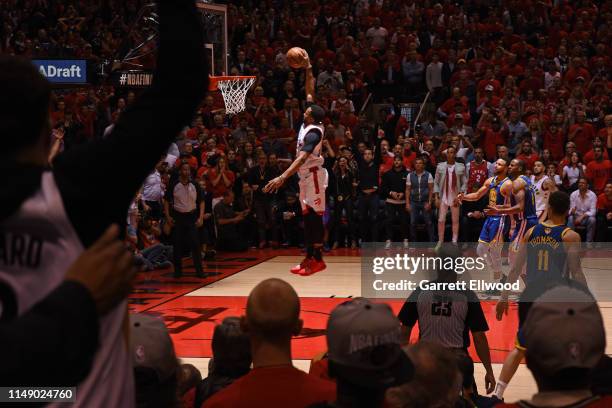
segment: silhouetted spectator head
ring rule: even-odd
[[[2,142],[2,155],[13,155],[26,150],[35,150],[40,158],[41,164],[46,165],[46,160],[50,146],[49,112],[51,95],[51,86],[31,62],[25,59],[0,54],[0,88],[2,96],[0,98],[0,135],[3,135]]]
[[[220,324],[215,327],[212,340],[213,362],[213,370],[215,374],[235,378],[239,377],[245,374],[249,371],[252,360],[251,355],[250,341],[248,335],[241,330],[239,317],[226,317]]]
[[[535,299],[529,310],[520,331],[523,343],[526,347],[526,356],[527,366],[531,371],[538,385],[540,392],[551,391],[559,392],[586,389],[590,387],[590,372],[600,361],[604,355],[606,339],[601,312],[595,299],[588,293],[575,287],[560,285],[545,292]]]
[[[138,314],[130,314],[130,346],[131,358],[133,363],[136,392],[136,400],[138,408],[169,407],[176,407],[179,366],[174,350],[173,344],[163,319],[140,313]]]
[[[459,393],[462,383],[462,377],[458,367],[456,356],[453,352],[437,344],[426,342],[420,342],[406,348],[406,353],[414,365],[415,374],[413,379],[401,386],[392,388],[387,391],[387,404],[392,407],[412,408],[431,407],[452,407],[459,398]]]
[[[243,330],[250,335],[252,347],[257,347],[257,343],[266,343],[283,347],[289,347],[291,337],[300,333],[303,323],[299,317],[300,309],[300,301],[293,287],[283,280],[272,278],[260,282],[251,292],[247,300],[246,314],[241,321]]]
[[[401,348],[402,337],[400,322],[386,303],[372,303],[366,298],[358,298],[338,305],[331,313],[327,327],[327,339],[330,376],[337,379],[339,400],[350,395],[361,395],[361,398],[368,398],[372,407],[379,405],[384,399],[384,389],[403,384],[413,377],[413,365]]]

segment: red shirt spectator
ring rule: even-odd
[[[225,157],[219,157],[217,165],[209,170],[206,175],[206,180],[209,191],[211,191],[213,198],[222,197],[225,192],[232,187],[235,181],[236,177],[233,171],[229,170],[226,165],[226,161]]]
[[[221,408],[230,407],[237,408],[266,407],[273,408],[296,407],[307,407],[318,402],[327,401],[334,401],[336,396],[336,387],[334,383],[305,373],[292,366],[274,366],[254,368],[247,374],[236,381],[226,388],[218,392],[205,402],[202,408]]]
[[[468,101],[467,97],[461,95],[459,88],[454,88],[453,91],[454,95],[450,98],[445,101],[439,109],[448,115],[455,113],[455,106],[459,104],[462,106],[463,111],[468,111]]]
[[[595,159],[586,165],[586,176],[592,186],[593,191],[597,194],[602,193],[606,184],[612,175],[611,171],[612,167],[611,160],[603,159],[602,148],[597,146],[594,150]]]
[[[544,138],[543,147],[551,152],[552,160],[558,161],[562,159],[564,155],[564,134],[555,124],[551,124],[548,130],[543,134]]]
[[[487,160],[492,160],[496,158],[498,145],[505,145],[506,141],[500,128],[499,124],[492,124],[493,127],[486,127],[480,129],[481,133],[481,138],[484,152]]]
[[[595,160],[594,155],[594,149],[592,149],[584,155],[583,160],[584,164],[587,164]],[[607,150],[603,150],[603,156],[604,160],[608,160],[609,158],[609,156]]]
[[[522,142],[522,147],[520,153],[515,158],[521,160],[525,163],[525,170],[532,170],[534,165],[535,161],[539,160],[539,156],[532,148],[532,144],[530,140],[526,140]]]
[[[573,141],[576,145],[577,150],[581,152],[587,151],[591,145],[593,140],[595,136],[595,129],[591,124],[584,121],[585,117],[584,112],[577,112],[576,123],[569,128],[569,134],[568,139]]]
[[[612,198],[608,198],[607,194],[604,192],[600,194],[599,195],[597,201],[597,210],[603,211],[606,215],[607,214],[612,212]]]

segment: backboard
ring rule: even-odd
[[[198,9],[201,13],[205,36],[205,51],[208,56],[213,56],[210,60],[211,66],[211,75],[218,76],[228,75],[228,46],[227,5],[208,3],[198,1],[196,4]]]

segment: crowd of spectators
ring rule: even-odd
[[[444,185],[437,169],[465,164],[464,191],[476,191],[493,170],[490,164],[499,158],[523,160],[528,174],[546,174],[557,187],[572,193],[569,223],[585,233],[585,241],[609,241],[612,218],[611,148],[612,144],[611,87],[612,1],[441,1],[307,1],[233,2],[228,5],[232,75],[257,75],[243,114],[226,116],[218,92],[207,95],[192,122],[185,128],[145,182],[128,215],[128,237],[146,269],[163,268],[182,254],[169,238],[177,220],[168,205],[177,201],[175,185],[185,182],[190,203],[179,204],[201,209],[189,232],[190,251],[211,255],[211,248],[239,251],[252,247],[300,246],[302,226],[296,179],[289,180],[280,192],[268,195],[260,190],[292,160],[305,103],[303,72],[288,69],[284,54],[290,46],[301,46],[309,51],[316,76],[316,101],[327,110],[324,153],[330,178],[325,240],[329,247],[358,247],[361,241],[442,241],[446,233],[453,240],[475,241],[487,201],[461,204],[459,228],[433,228],[439,206],[456,208],[458,203],[441,203]],[[249,297],[244,317],[224,320],[213,337],[213,363],[205,381],[192,367],[178,367],[166,330],[159,321],[133,318],[131,343],[137,359],[136,376],[137,397],[142,406],[173,406],[177,393],[184,397],[183,406],[305,406],[317,403],[321,406],[484,406],[473,378],[473,363],[465,352],[466,344],[450,348],[434,336],[403,351],[402,325],[410,329],[418,319],[409,309],[397,319],[386,306],[358,298],[335,308],[327,326],[327,351],[307,375],[292,367],[290,339],[302,330],[299,299],[287,282],[268,280],[258,284]],[[94,67],[144,40],[152,27],[129,28],[145,1],[4,0],[1,9],[0,52],[36,58],[84,58]],[[528,406],[575,404],[597,407],[611,406],[609,372],[603,380],[592,374],[611,366],[604,355],[605,335],[599,308],[581,292],[578,304],[533,309],[535,318],[525,320],[528,365],[541,389]],[[139,91],[111,86],[102,81],[83,88],[56,89],[51,112],[55,152],[105,137],[123,111],[129,108]],[[487,372],[487,389],[492,383],[486,341],[487,322],[477,317],[469,328]],[[422,102],[427,94],[429,103],[417,124],[402,115],[401,102]],[[385,339],[376,347],[348,347],[353,338]],[[379,111],[364,105],[370,94],[372,102],[385,104]],[[548,360],[538,359],[538,350],[547,350]],[[150,62],[145,54],[138,62],[146,66]]]
[[[263,194],[260,189],[292,160],[305,103],[303,72],[287,67],[285,52],[290,46],[300,46],[309,51],[316,80],[316,101],[327,110],[324,153],[329,174],[328,211],[325,218],[327,247],[358,247],[361,241],[443,241],[444,228],[433,229],[441,199],[438,183],[423,183],[413,178],[422,162],[426,177],[436,176],[436,167],[447,160],[447,147],[454,146],[458,163],[467,164],[465,190],[475,191],[493,171],[481,173],[482,160],[490,164],[498,158],[518,158],[525,162],[528,176],[538,161],[558,188],[573,192],[571,224],[583,231],[585,241],[608,241],[612,217],[612,193],[609,154],[612,147],[611,82],[612,5],[610,1],[550,2],[517,1],[498,3],[475,1],[434,3],[406,0],[398,2],[382,1],[325,2],[232,2],[228,7],[230,74],[258,76],[246,100],[246,111],[236,116],[225,115],[219,92],[209,93],[192,123],[179,136],[158,179],[167,183],[166,172],[187,160],[207,199],[205,229],[200,241],[231,250],[280,245],[300,245],[301,215],[296,200],[298,184],[292,181],[278,194]],[[0,14],[5,29],[0,35],[0,51],[35,57],[74,57],[96,62],[111,58],[144,39],[150,27],[142,24],[129,29],[143,2],[134,1],[82,2],[9,1]],[[58,89],[52,108],[52,124],[62,149],[104,136],[140,91],[115,88],[103,82],[86,88]],[[460,206],[459,236],[452,230],[452,240],[474,241],[473,231],[483,219],[484,202]],[[399,102],[422,102],[428,91],[430,100],[417,124],[408,122]],[[236,244],[236,233],[249,238]],[[586,181],[586,191],[579,189],[581,178]],[[211,207],[223,200],[218,213]],[[147,55],[137,61],[147,66]]]

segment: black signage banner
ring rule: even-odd
[[[152,82],[153,78],[153,73],[150,71],[140,71],[131,70],[127,71],[115,71],[113,74],[113,81],[115,85],[119,87],[134,88],[145,88],[150,86]]]

